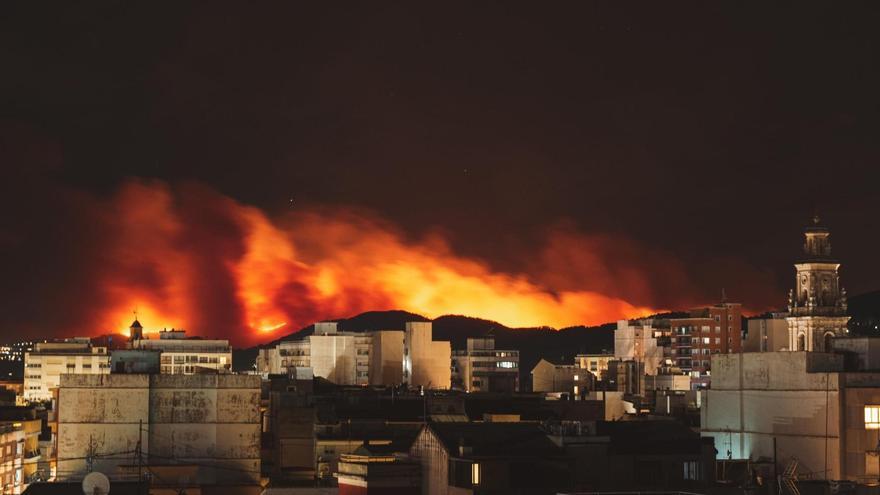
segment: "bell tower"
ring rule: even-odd
[[[840,285],[838,270],[841,264],[831,256],[830,230],[821,224],[817,214],[804,232],[805,238],[803,257],[794,264],[796,273],[794,289],[789,291],[788,303],[789,351],[804,351],[830,352],[832,339],[846,336],[848,331],[846,325],[848,321],[846,291]]]

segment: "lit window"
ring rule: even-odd
[[[579,392],[579,388],[578,386],[574,386],[574,390],[573,390],[575,395],[577,395]]]
[[[880,429],[880,406],[872,405],[866,405],[864,409],[864,413],[865,429]]]
[[[574,381],[579,381],[579,375],[574,375],[573,377]]]
[[[472,485],[480,485],[480,463],[473,463],[471,471]]]

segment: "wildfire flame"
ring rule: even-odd
[[[437,236],[411,243],[392,226],[382,220],[344,210],[291,212],[274,219],[255,207],[246,206],[205,187],[172,188],[165,183],[134,181],[125,184],[114,198],[95,206],[109,231],[102,258],[107,262],[99,269],[100,293],[95,299],[94,332],[112,330],[126,333],[135,307],[146,332],[181,326],[201,335],[227,335],[239,344],[256,342],[284,328],[294,330],[315,321],[352,315],[367,310],[403,309],[433,318],[445,314],[461,314],[495,320],[509,326],[565,326],[600,323],[658,312],[653,308],[594,291],[569,289],[555,292],[525,274],[493,272],[485,262],[456,255],[444,240]]]

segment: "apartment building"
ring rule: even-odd
[[[32,351],[25,353],[24,368],[24,397],[26,401],[48,401],[52,399],[52,389],[59,387],[61,374],[108,374],[110,370],[110,359],[106,347],[93,347],[89,338],[72,338],[47,342],[36,343]]]
[[[711,368],[710,357],[714,354],[736,353],[742,351],[742,325],[741,304],[723,302],[715,305],[691,310],[689,318],[670,318],[672,352],[676,366],[684,372],[697,376],[705,375]]]
[[[453,387],[469,392],[519,392],[519,350],[500,350],[495,348],[495,340],[491,336],[483,338],[467,338],[466,350],[458,350],[452,351],[452,377]]]
[[[256,361],[257,371],[263,375],[296,373],[297,368],[310,368],[315,377],[321,377],[340,385],[398,385],[411,380],[411,375],[405,378],[406,360],[406,332],[397,330],[385,330],[366,332],[351,332],[339,331],[336,322],[320,322],[315,324],[314,333],[295,340],[282,341],[273,347],[260,349]],[[431,323],[419,323],[410,332],[411,338],[409,351],[418,358],[408,361],[419,372],[418,381],[428,376],[426,383],[433,383],[433,388],[449,388],[451,363],[450,342],[433,342],[431,338]],[[408,329],[415,324],[407,323]]]
[[[654,326],[654,320],[648,319],[634,321],[622,320],[618,321],[614,334],[614,357],[620,360],[627,361],[631,360],[644,363],[646,373],[652,375],[656,374],[664,359],[664,345],[668,339],[664,339],[664,334],[668,333],[668,328],[662,329]]]
[[[185,331],[181,329],[175,329],[158,332],[158,338],[144,338],[142,333],[136,331],[140,328],[140,323],[136,320],[132,323],[131,330],[132,339],[130,343],[130,350],[154,351],[159,353],[160,369],[161,374],[184,374],[188,375],[203,372],[208,370],[221,372],[230,371],[232,366],[232,349],[228,340],[220,339],[205,339],[198,337],[187,337]]]

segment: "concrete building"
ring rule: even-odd
[[[106,374],[110,373],[110,359],[106,347],[93,347],[89,338],[73,338],[55,341],[36,343],[32,351],[25,353],[24,370],[24,398],[28,401],[48,401],[52,399],[52,389],[59,386],[61,374],[90,374],[95,375]]]
[[[251,375],[213,374],[186,375],[182,374],[112,374],[108,375],[63,375],[58,392],[57,420],[58,479],[74,479],[86,473],[89,466],[112,477],[124,474],[127,466],[138,465],[140,460],[148,465],[178,464],[195,466],[194,483],[209,486],[234,484],[258,487],[260,475],[260,377]]]
[[[397,385],[403,383],[403,362],[404,332],[392,330],[370,332],[372,343],[370,350],[369,385]]]
[[[743,352],[772,352],[788,350],[789,342],[789,332],[788,323],[785,317],[786,313],[774,313],[771,318],[750,318],[747,323],[747,334],[743,346]]]
[[[670,319],[672,348],[676,366],[684,372],[697,376],[705,375],[711,369],[710,358],[713,354],[735,353],[742,351],[741,304],[723,302],[715,305],[691,310],[690,317]]]
[[[483,338],[468,338],[466,350],[457,350],[452,352],[452,373],[453,387],[469,392],[519,392],[519,350],[499,350],[495,348],[495,340],[491,336]]]
[[[602,379],[603,374],[608,370],[608,363],[616,359],[614,354],[579,354],[575,356],[575,363],[579,368],[587,370],[594,374],[597,378]]]
[[[403,332],[390,330],[367,332],[340,332],[335,322],[320,322],[315,324],[314,334],[296,340],[282,341],[272,348],[260,350],[257,359],[257,371],[264,375],[273,374],[287,374],[298,368],[311,368],[315,377],[321,377],[340,385],[393,385],[402,383],[403,355]]]
[[[447,341],[433,341],[432,322],[407,322],[404,337],[403,381],[411,387],[423,387],[429,389],[449,389],[451,384],[451,344]]]
[[[184,329],[175,329],[159,332],[159,339],[145,339],[139,331],[141,324],[135,319],[130,329],[131,340],[130,345],[131,350],[153,351],[159,353],[160,365],[160,373],[165,374],[184,374],[189,375],[203,372],[207,370],[225,372],[231,371],[232,366],[232,349],[228,340],[218,339],[204,339],[196,337],[187,338]]]
[[[702,404],[703,435],[715,437],[719,458],[743,459],[772,458],[774,438],[780,470],[797,458],[800,474],[811,474],[814,478],[875,483],[880,477],[877,451],[880,444],[880,342],[873,338],[835,338],[831,354],[805,351],[753,353],[713,357],[713,384]]]
[[[593,388],[596,377],[590,372],[576,365],[550,361],[543,357],[531,371],[532,381],[532,391],[549,393],[556,392],[570,394],[571,397],[579,397]]]
[[[841,287],[838,272],[840,263],[831,256],[830,230],[820,224],[820,220],[817,215],[813,220],[813,224],[805,229],[804,257],[794,264],[796,272],[795,289],[789,291],[788,314],[789,340],[788,349],[794,351],[813,351],[826,352],[831,349],[832,339],[847,336],[847,298],[845,289]]]
[[[635,321],[621,320],[617,322],[617,327],[614,333],[614,357],[620,360],[633,360],[645,363],[645,369],[647,374],[656,374],[663,361],[664,354],[663,349],[658,342],[660,330],[653,327],[653,321],[649,319]]]

